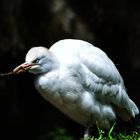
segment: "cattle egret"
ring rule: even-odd
[[[129,121],[132,117],[134,118],[139,112],[138,108],[135,104],[129,97],[126,92],[123,80],[117,69],[114,64],[102,50],[85,41],[79,40],[69,39],[65,39],[57,42],[48,49],[44,47],[34,47],[30,49],[26,55],[25,62],[14,69],[12,73],[16,74],[27,71],[36,75],[35,82],[35,87],[44,98],[65,114],[70,118],[75,121],[87,127],[97,123],[101,128],[109,129],[115,120],[118,115],[121,119],[125,121]]]

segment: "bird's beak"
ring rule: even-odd
[[[34,63],[30,63],[24,62],[26,63],[23,63],[15,68],[13,71],[14,74],[17,74],[25,72],[30,69],[33,65],[36,65]]]

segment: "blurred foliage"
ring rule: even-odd
[[[67,129],[61,128],[58,128],[54,129],[51,133],[50,131],[47,135],[45,134],[43,138],[43,139],[40,137],[39,140],[70,140],[74,140],[74,137],[70,136],[70,134],[65,130]]]

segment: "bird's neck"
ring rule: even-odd
[[[36,89],[40,92],[42,96],[52,96],[50,95],[54,93],[58,90],[59,90],[58,88],[60,87],[56,86],[59,82],[58,78],[59,76],[58,70],[53,70],[47,73],[41,74],[35,77],[35,85]]]

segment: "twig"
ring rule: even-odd
[[[7,72],[9,73],[4,73],[0,74],[0,76],[6,76],[14,74],[13,72]]]

